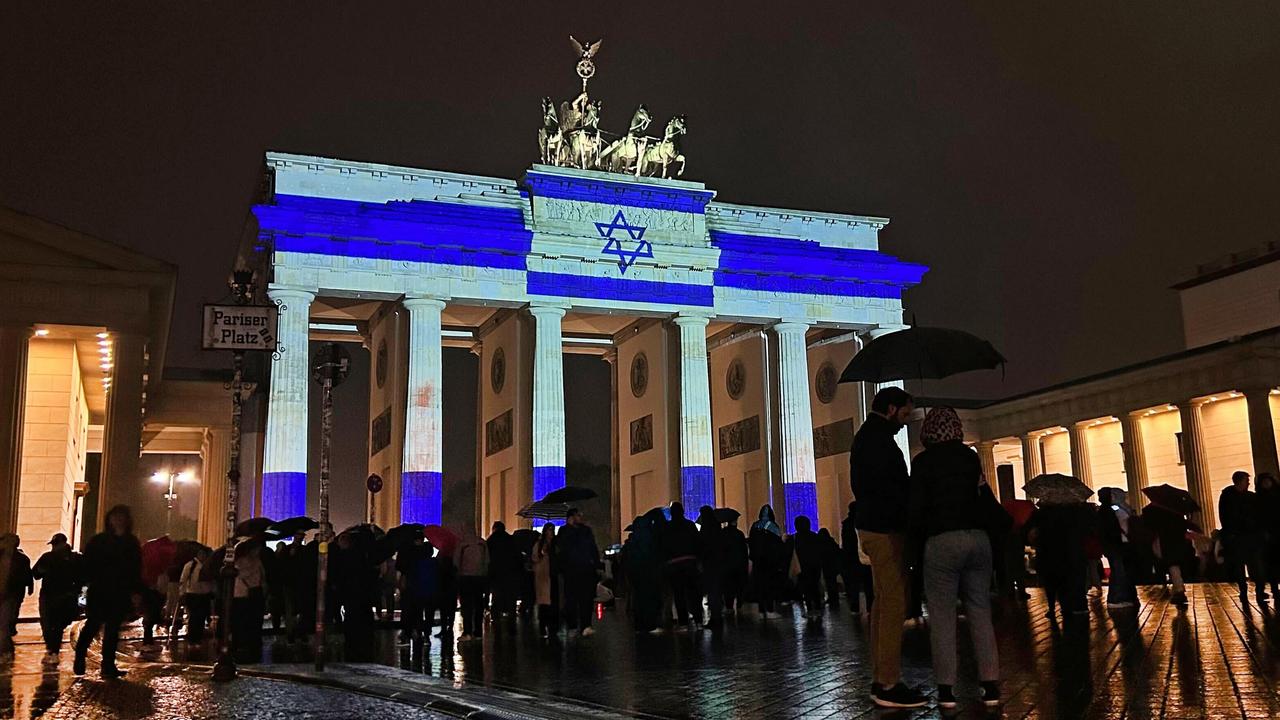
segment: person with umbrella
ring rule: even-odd
[[[901,682],[901,651],[909,578],[905,553],[905,536],[910,482],[905,459],[895,437],[906,425],[914,409],[914,399],[900,388],[890,386],[882,389],[874,396],[869,414],[855,435],[850,454],[852,491],[857,503],[855,525],[863,549],[870,558],[876,599],[871,615],[872,677],[871,697],[878,706],[896,708],[921,707],[926,701],[922,694]]]
[[[659,529],[658,523],[663,521],[662,514],[658,512],[636,517],[631,526],[631,534],[623,547],[624,565],[628,574],[630,589],[628,596],[636,632],[662,634],[665,630],[661,627],[660,618],[662,605],[660,548],[658,539]]]
[[[491,535],[486,541],[489,559],[489,585],[491,596],[491,621],[495,628],[501,623],[506,623],[510,633],[515,634],[516,601],[523,573],[523,561],[513,538],[502,521],[493,522]]]
[[[812,531],[810,519],[804,515],[799,515],[794,519],[795,531],[787,541],[799,567],[799,574],[797,578],[798,591],[805,610],[805,617],[810,622],[820,622],[822,617],[822,596],[821,583],[823,564],[823,547],[817,534]]]
[[[1065,621],[1073,621],[1087,615],[1087,546],[1096,532],[1097,515],[1093,508],[1085,502],[1094,492],[1075,477],[1057,474],[1037,476],[1023,487],[1028,495],[1039,499],[1039,505],[1026,525],[1028,537],[1036,550],[1036,569],[1045,591],[1047,608],[1046,617],[1056,622],[1059,606]]]
[[[201,545],[195,548],[194,555],[184,564],[179,580],[179,590],[182,596],[182,603],[187,612],[187,623],[186,637],[188,642],[201,643],[210,616],[216,585],[214,580],[205,578],[204,567],[210,560],[213,554],[211,548]]]
[[[672,592],[677,615],[677,632],[700,627],[703,619],[699,569],[700,539],[696,525],[685,517],[682,503],[677,501],[670,504],[671,519],[666,525],[662,536],[663,550],[666,561],[664,572]]]
[[[401,588],[401,640],[419,640],[429,633],[434,621],[435,610],[434,605],[439,589],[439,565],[435,555],[435,548],[420,534],[413,538],[410,544],[401,546],[396,554],[395,569],[399,572]]]
[[[1219,500],[1219,516],[1222,527],[1222,538],[1229,574],[1237,582],[1241,603],[1247,602],[1248,592],[1245,570],[1248,566],[1248,576],[1254,583],[1256,601],[1260,606],[1269,600],[1265,587],[1268,578],[1265,569],[1265,534],[1258,498],[1249,488],[1251,478],[1249,472],[1237,471],[1232,474],[1232,484],[1222,490]]]
[[[1142,489],[1150,502],[1141,515],[1142,521],[1153,537],[1152,545],[1155,556],[1167,575],[1172,587],[1171,603],[1180,606],[1187,605],[1184,580],[1185,568],[1194,567],[1196,560],[1195,550],[1188,536],[1188,532],[1198,532],[1199,528],[1185,517],[1200,508],[1185,490],[1165,484]]]
[[[592,619],[598,574],[599,553],[592,529],[583,521],[581,511],[570,507],[565,526],[561,529],[556,542],[556,558],[564,578],[565,611],[567,627],[585,637],[593,635]]]
[[[116,652],[120,626],[135,602],[139,602],[143,585],[141,575],[142,562],[141,545],[134,534],[131,512],[127,505],[117,505],[110,509],[105,517],[107,530],[94,536],[87,545],[84,553],[88,584],[87,597],[87,618],[77,638],[73,668],[74,675],[83,675],[86,670],[87,651],[95,636],[102,631],[102,659],[101,674],[104,679],[116,679],[126,674],[116,667]]]
[[[39,597],[39,611],[42,634],[46,649],[45,662],[56,663],[61,649],[63,633],[79,613],[78,600],[83,581],[84,568],[82,555],[73,550],[65,534],[58,532],[49,540],[50,550],[40,556],[32,570],[33,577],[42,581]]]
[[[554,563],[556,532],[555,525],[549,522],[545,523],[531,552],[531,562],[534,573],[535,599],[538,609],[538,623],[542,639],[549,639],[558,634],[558,621],[557,612],[559,591],[558,574]]]

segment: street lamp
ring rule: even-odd
[[[194,477],[190,471],[175,472],[171,471],[158,471],[152,475],[151,481],[157,483],[167,483],[167,491],[164,496],[167,503],[165,533],[167,535],[171,534],[171,518],[174,505],[177,498],[176,489],[176,484],[189,482]]]

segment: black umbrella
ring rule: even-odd
[[[417,523],[407,523],[394,527],[387,531],[381,542],[386,544],[391,547],[398,549],[404,546],[412,543],[415,539],[424,537],[423,529],[424,525]]]
[[[516,529],[512,534],[515,545],[521,552],[527,555],[532,553],[532,550],[540,537],[541,533],[535,530],[526,528]]]
[[[593,490],[587,488],[575,486],[565,486],[549,493],[542,498],[539,502],[548,503],[569,503],[578,502],[591,499],[598,497],[597,493]]]
[[[733,508],[717,508],[713,511],[717,521],[721,523],[726,523],[735,521],[740,517],[741,513]]]
[[[517,514],[521,517],[529,519],[558,520],[565,520],[568,515],[569,505],[565,503],[534,502],[527,505],[520,510]]]
[[[1162,484],[1141,489],[1143,493],[1152,502],[1182,514],[1187,515],[1200,510],[1200,506],[1188,491],[1166,484]]]
[[[881,336],[871,341],[854,356],[841,375],[839,382],[882,382],[911,379],[937,379],[972,370],[991,369],[1005,364],[1005,358],[987,341],[961,330],[929,327],[912,327]]]
[[[298,516],[277,522],[267,527],[265,532],[269,535],[278,538],[291,537],[319,527],[319,524],[314,520],[305,516]]]
[[[235,531],[237,536],[252,536],[264,533],[274,522],[274,521],[266,517],[255,517],[243,521],[236,527]]]

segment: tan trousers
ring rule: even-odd
[[[871,631],[873,682],[887,688],[896,685],[901,679],[901,651],[906,600],[909,580],[904,558],[904,536],[900,534],[887,534],[858,530],[858,536],[862,549],[870,559],[875,600],[872,605],[870,621]]]

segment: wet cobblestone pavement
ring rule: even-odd
[[[830,613],[823,627],[807,626],[798,615],[762,622],[750,611],[720,633],[633,635],[617,610],[606,611],[594,638],[543,642],[530,625],[511,634],[490,630],[482,641],[449,643],[434,638],[428,649],[396,645],[393,632],[379,631],[378,646],[382,665],[335,665],[322,677],[372,694],[399,695],[399,712],[387,701],[314,686],[294,686],[260,678],[245,678],[222,690],[180,671],[181,663],[206,661],[207,650],[188,650],[184,644],[142,651],[136,642],[123,647],[141,659],[179,664],[132,671],[127,682],[139,689],[102,689],[93,681],[72,682],[64,666],[55,683],[38,672],[19,690],[20,673],[11,676],[12,692],[0,686],[0,697],[26,698],[34,710],[58,688],[68,690],[43,717],[77,717],[64,707],[151,707],[150,714],[88,714],[83,717],[270,717],[240,707],[282,693],[291,702],[289,717],[398,717],[411,718],[427,699],[454,691],[514,708],[523,702],[544,717],[637,715],[676,718],[1094,718],[1104,720],[1267,718],[1280,716],[1280,613],[1242,604],[1231,586],[1190,586],[1191,605],[1183,610],[1167,604],[1165,590],[1144,588],[1142,609],[1108,613],[1098,599],[1092,599],[1088,629],[1063,629],[1047,621],[1038,591],[1028,605],[1003,605],[996,616],[1006,705],[992,712],[965,698],[976,697],[972,660],[962,639],[961,709],[944,713],[933,707],[893,713],[875,710],[866,695],[869,679],[865,622],[846,612]],[[253,669],[315,682],[306,648],[276,642],[267,648],[268,663]],[[927,626],[910,626],[905,643],[905,681],[932,690]],[[215,702],[222,714],[157,715],[189,695],[192,708]],[[291,687],[301,688],[316,704],[294,703]],[[41,717],[35,712],[22,713],[20,698],[13,705],[17,717]],[[557,699],[586,704],[556,706]]]

